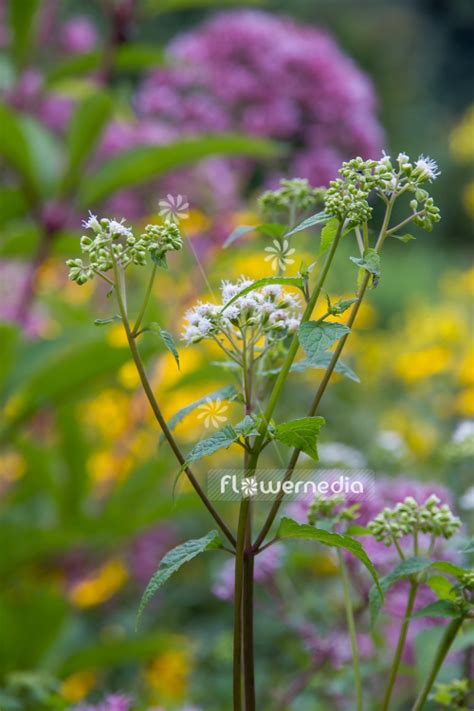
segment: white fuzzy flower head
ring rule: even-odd
[[[437,178],[441,173],[435,160],[432,159],[427,156],[421,155],[415,163],[414,175],[418,180],[420,182],[424,182],[428,181],[431,182]]]
[[[89,218],[82,221],[82,226],[86,229],[90,229],[97,234],[101,231],[101,226],[98,219],[96,215],[89,211]]]

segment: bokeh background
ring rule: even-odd
[[[473,341],[474,99],[473,95],[474,9],[468,0],[365,1],[301,0],[248,5],[192,0],[14,1],[0,3],[1,171],[0,205],[1,433],[0,474],[0,708],[37,710],[90,705],[107,711],[137,709],[228,711],[231,658],[230,571],[218,554],[194,563],[161,593],[137,632],[134,626],[138,598],[165,551],[190,537],[202,535],[212,526],[185,485],[174,502],[172,491],[177,468],[157,434],[119,327],[95,328],[93,320],[111,315],[105,289],[68,283],[65,258],[77,255],[82,221],[90,210],[126,219],[138,227],[157,217],[159,198],[183,193],[190,201],[186,248],[158,281],[149,313],[178,337],[184,309],[228,277],[268,275],[264,237],[248,238],[221,252],[222,241],[236,225],[256,222],[255,196],[283,176],[307,177],[315,185],[325,185],[345,158],[391,153],[428,154],[437,160],[443,173],[431,189],[444,218],[432,234],[415,234],[415,241],[387,245],[381,283],[367,301],[345,357],[362,383],[335,378],[323,404],[326,426],[320,448],[322,466],[368,467],[376,471],[379,507],[410,493],[439,492],[463,516],[463,537],[472,536],[474,427],[474,358]],[[258,681],[268,692],[264,708],[300,711],[351,708],[351,676],[335,562],[330,554],[304,546],[269,552],[258,571]],[[179,373],[171,357],[150,337],[141,346],[166,416],[229,381],[229,374],[212,362],[217,355],[205,347],[180,347],[182,367]],[[369,638],[364,610],[369,582],[354,569],[354,597],[359,610],[365,674],[374,688],[387,661],[397,625],[387,619],[377,639]],[[439,628],[425,625],[414,628],[407,653],[406,681],[396,697],[401,710],[414,693]],[[332,295],[352,294],[354,275],[348,259],[353,246],[344,243],[330,285]],[[285,411],[298,414],[317,375],[299,375],[285,396]],[[467,636],[443,673],[448,680],[466,673],[473,636]],[[185,449],[207,431],[194,413],[175,430]],[[312,262],[314,236],[299,237],[298,250]],[[132,305],[140,299],[141,273],[131,283]],[[403,602],[394,597],[390,609],[397,620]],[[233,454],[224,453],[219,462],[230,467]],[[231,404],[226,415],[238,417],[238,405]],[[233,520],[235,508],[223,505],[224,513]],[[381,570],[392,561],[380,557]]]

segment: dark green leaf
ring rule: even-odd
[[[266,277],[258,280],[243,289],[225,304],[221,311],[222,314],[230,305],[243,296],[259,288],[269,285],[281,285],[294,286],[302,289],[304,285],[304,281],[302,277],[293,277],[274,276],[270,277]]]
[[[38,185],[34,171],[30,148],[24,128],[21,122],[10,108],[4,105],[0,104],[0,123],[1,127],[0,136],[0,153],[5,159],[20,175],[29,193],[29,197],[34,196],[38,191]]]
[[[348,536],[329,532],[325,530],[316,528],[308,524],[301,524],[289,518],[283,518],[280,523],[277,533],[278,538],[295,538],[310,540],[315,540],[327,546],[345,549],[361,561],[371,575],[375,583],[375,590],[378,590],[378,596],[382,605],[383,597],[383,592],[380,586],[378,576],[376,571],[366,552],[360,542]]]
[[[433,561],[429,559],[420,557],[413,557],[403,561],[389,574],[380,579],[380,584],[384,593],[395,583],[401,580],[405,580],[427,569],[431,566]],[[374,625],[381,608],[381,601],[376,589],[372,587],[369,593],[369,608],[371,620],[371,624]]]
[[[221,548],[222,544],[217,531],[213,530],[203,537],[199,539],[192,539],[178,546],[167,553],[162,560],[158,569],[152,577],[142,597],[137,615],[137,625],[144,610],[159,588],[176,572],[186,563],[190,561],[198,555],[206,551]]]
[[[323,229],[321,233],[321,240],[320,245],[319,256],[322,256],[329,248],[333,242],[339,228],[340,222],[337,218],[331,218],[327,223]]]
[[[300,325],[298,333],[300,342],[309,360],[313,363],[317,361],[325,351],[326,351],[338,340],[351,331],[348,327],[342,324],[331,322],[308,321]]]
[[[213,454],[220,449],[226,449],[240,438],[240,434],[236,432],[232,426],[226,425],[221,429],[213,433],[213,434],[197,443],[191,450],[186,459],[180,471],[182,471],[191,463]]]
[[[179,355],[173,338],[171,334],[167,331],[165,329],[159,328],[159,333],[165,345],[170,352],[173,356],[179,369],[180,365]]]
[[[145,69],[151,68],[162,63],[164,58],[164,51],[154,45],[136,44],[124,43],[118,49],[114,61],[115,68],[120,71],[141,71]]]
[[[157,252],[153,251],[152,250],[151,255],[152,262],[161,268],[168,270],[168,266],[166,254],[161,254]]]
[[[270,141],[241,135],[224,134],[184,139],[164,146],[147,147],[137,147],[112,158],[105,162],[90,179],[83,183],[79,196],[79,203],[82,208],[88,209],[95,203],[103,200],[120,189],[138,185],[155,178],[172,169],[186,165],[214,155],[250,155],[255,158],[266,158],[274,156],[277,152],[277,146]]]
[[[380,270],[380,258],[379,254],[374,249],[370,248],[366,250],[365,249],[363,257],[350,257],[351,261],[358,266],[378,278],[379,278],[381,273]]]
[[[302,451],[310,456],[316,461],[318,461],[317,441],[321,427],[325,425],[325,418],[317,416],[315,417],[306,417],[293,420],[277,425],[273,432],[274,438],[286,445]]]
[[[314,362],[304,359],[293,364],[290,369],[290,372],[305,372],[308,368],[319,369],[326,369],[328,366],[333,354],[329,352],[324,352],[316,358]],[[360,379],[352,369],[342,361],[339,358],[334,369],[334,370],[342,375],[355,382],[359,383]],[[262,371],[260,374],[265,376],[270,375],[276,375],[280,372],[279,368]]]
[[[439,600],[428,605],[417,611],[413,616],[413,618],[432,617],[437,617],[452,618],[461,617],[462,613],[458,605],[456,605],[452,600],[442,599],[444,600]]]
[[[8,5],[8,11],[11,30],[13,37],[13,52],[16,60],[19,64],[23,62],[30,47],[36,13],[39,6],[39,0],[9,0]]]
[[[301,222],[285,234],[287,237],[294,234],[312,227],[326,222],[330,219],[330,215],[329,215],[323,211],[310,216]]]
[[[45,196],[49,196],[54,192],[56,188],[61,167],[62,157],[60,144],[55,136],[43,127],[39,122],[28,116],[24,116],[21,120],[23,131],[29,147],[29,155],[30,155],[36,182],[41,192]]]
[[[91,52],[74,55],[64,58],[53,67],[49,71],[46,78],[48,86],[52,86],[57,82],[67,78],[89,73],[98,67],[100,63],[102,55],[100,51]]]

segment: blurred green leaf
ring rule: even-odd
[[[2,361],[2,366],[0,369],[0,393],[4,383],[8,377],[14,363],[16,348],[19,336],[18,327],[8,323],[0,323],[0,350]]]
[[[47,86],[54,86],[57,82],[67,78],[89,73],[98,67],[102,56],[101,52],[97,51],[74,55],[64,58],[53,67],[49,71],[46,77]]]
[[[112,158],[103,164],[80,188],[78,200],[81,207],[87,209],[97,202],[103,200],[119,189],[140,184],[157,177],[168,171],[200,160],[207,157],[217,155],[250,155],[254,158],[265,158],[274,157],[277,153],[277,147],[275,143],[265,140],[239,135],[227,135],[223,134],[184,139],[168,145],[155,147],[145,146],[132,149]]]
[[[77,106],[71,118],[66,138],[66,144],[68,152],[68,167],[63,182],[63,191],[70,190],[77,182],[80,176],[80,169],[83,165],[95,147],[110,117],[113,106],[113,101],[111,96],[105,92],[97,92],[89,96],[86,96]]]
[[[265,4],[266,0],[243,0],[243,2],[238,2],[238,0],[146,0],[145,5],[145,9],[154,14],[160,14],[182,10],[187,10],[197,8],[211,7],[215,6],[219,7],[229,7],[237,5],[260,5]]]
[[[321,232],[321,239],[320,243],[319,256],[322,256],[328,250],[332,243],[337,233],[339,226],[339,222],[338,218],[331,218],[324,227]]]
[[[441,599],[427,605],[416,612],[413,616],[414,619],[425,617],[433,617],[452,618],[461,617],[462,615],[460,608],[451,600]]]
[[[120,46],[117,50],[114,60],[114,68],[121,71],[142,71],[163,63],[164,55],[164,51],[154,45],[136,44],[127,43]]]
[[[376,277],[380,277],[381,272],[380,269],[380,256],[375,249],[369,248],[364,251],[363,257],[350,257],[351,261],[362,269],[368,272]]]
[[[36,178],[38,188],[42,195],[47,196],[52,193],[57,184],[62,161],[61,148],[58,141],[55,136],[42,126],[39,122],[32,118],[27,116],[22,116],[21,122],[28,145],[34,171]]]
[[[27,209],[27,204],[24,196],[22,192],[16,188],[4,187],[0,187],[0,225],[4,225],[10,221],[24,215]]]
[[[13,37],[13,53],[16,61],[19,65],[25,60],[26,55],[32,44],[32,37],[34,26],[35,16],[39,6],[39,0],[9,0],[8,5],[8,11],[10,26]]]
[[[214,530],[203,537],[199,539],[192,539],[178,546],[167,553],[162,560],[158,569],[152,577],[144,593],[140,603],[137,615],[137,625],[144,610],[159,588],[176,572],[181,568],[183,564],[190,561],[198,555],[206,551],[222,548],[222,544],[218,532]]]
[[[273,432],[274,438],[286,445],[300,450],[312,457],[315,461],[319,460],[317,448],[317,442],[320,430],[325,424],[325,420],[323,417],[315,416],[313,417],[305,417],[293,420],[277,425]]]
[[[19,174],[22,179],[25,190],[30,201],[35,201],[38,190],[38,185],[34,170],[32,157],[30,148],[24,128],[20,120],[10,108],[3,104],[0,104],[0,123],[1,127],[0,136],[0,153],[5,159]]]

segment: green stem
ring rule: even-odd
[[[413,706],[412,711],[421,711],[426,701],[443,663],[458,632],[463,624],[464,618],[460,617],[452,620],[446,629],[439,645],[430,671],[428,677]]]
[[[343,588],[344,600],[348,630],[350,635],[353,665],[356,699],[356,711],[363,711],[363,704],[362,683],[360,669],[360,661],[354,617],[352,603],[349,577],[347,567],[340,549],[337,552]]]
[[[409,594],[404,617],[401,627],[398,641],[394,656],[384,697],[380,711],[388,711],[401,660],[406,640],[409,625],[414,606],[415,601],[418,588],[418,583],[411,581]]]
[[[141,383],[155,417],[176,458],[182,467],[185,463],[185,459],[169,428],[156,400],[137,347],[136,341],[131,330],[128,318],[124,296],[123,273],[116,263],[114,269],[116,281],[116,296],[130,351],[140,378]],[[206,495],[189,467],[185,467],[184,471],[197,494],[219,527],[231,544],[235,546],[235,538]]]
[[[136,336],[138,332],[147,308],[153,285],[156,274],[157,267],[154,263],[147,289],[145,295],[143,303],[136,321],[134,327],[132,331],[132,335]]]
[[[233,711],[241,711],[242,707],[242,608],[243,588],[244,558],[247,524],[249,515],[250,503],[250,499],[243,499],[240,506],[235,557],[234,598],[234,628],[233,651]]]
[[[254,636],[254,602],[253,598],[254,580],[254,554],[251,548],[251,508],[250,506],[246,535],[246,549],[244,555],[243,588],[243,648],[244,670],[245,705],[246,711],[255,711],[256,707],[255,687]]]

